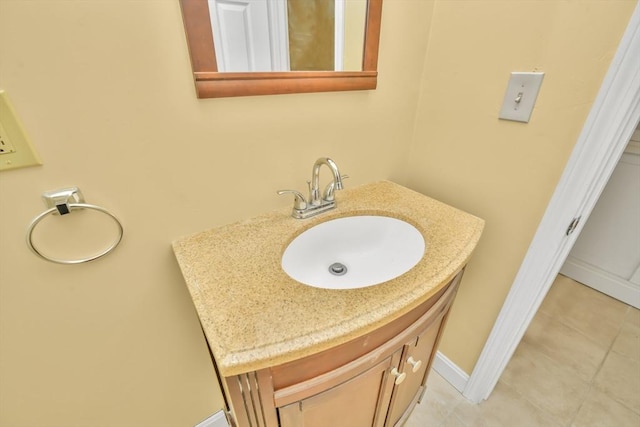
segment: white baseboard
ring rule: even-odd
[[[438,351],[433,361],[432,368],[434,370],[462,394],[469,379],[469,375],[460,368],[449,359],[445,355]]]
[[[560,271],[560,273],[588,286],[596,290],[619,300],[636,308],[640,308],[640,287],[636,284],[612,274],[596,266],[594,266],[572,256],[569,256]]]
[[[228,423],[224,414],[224,411],[220,410],[211,416],[197,424],[195,427],[230,427]]]

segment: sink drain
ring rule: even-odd
[[[347,268],[344,264],[337,262],[332,264],[329,267],[329,272],[334,275],[337,276],[341,276],[347,273]]]

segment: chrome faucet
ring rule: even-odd
[[[327,165],[330,169],[333,175],[333,183],[328,186],[324,196],[326,196],[330,186],[333,184],[333,188],[336,190],[342,190],[343,186],[341,177],[337,166],[334,161],[328,158],[318,158],[313,166],[312,177],[312,181],[310,189],[310,204],[313,206],[318,206],[328,201],[335,201],[333,200],[326,200],[326,197],[321,199],[320,195],[319,182],[320,169],[322,165]],[[330,194],[333,195],[333,189]]]
[[[291,193],[294,195],[294,206],[292,212],[293,217],[299,219],[308,218],[336,207],[335,194],[335,190],[341,190],[343,187],[342,179],[349,177],[345,175],[340,175],[337,165],[333,160],[325,157],[321,157],[314,162],[311,181],[307,181],[309,188],[309,196],[308,201],[300,192],[293,190],[282,190],[278,191],[279,195]],[[320,178],[319,180],[320,170],[322,165],[326,165],[331,171],[333,175],[333,181],[327,185],[321,197],[320,188]]]

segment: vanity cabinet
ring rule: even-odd
[[[394,383],[393,378],[389,378],[389,373],[398,363],[401,357],[399,350],[391,356],[386,358],[374,366],[346,381],[319,393],[278,408],[280,427],[324,427],[329,426],[380,427],[384,425],[386,410],[390,401]]]
[[[401,426],[424,393],[428,373],[462,275],[461,270],[451,281],[434,295],[411,310],[370,333],[333,348],[283,364],[239,375],[221,378],[232,421],[236,427],[381,427]]]
[[[173,248],[202,326],[224,396],[226,413],[234,427],[400,427],[424,393],[427,376],[464,269],[480,238],[484,225],[481,219],[389,181],[380,181],[341,191],[339,207],[303,221],[291,218],[289,207],[181,238],[173,242]],[[305,286],[287,274],[282,267],[283,251],[297,236],[322,223],[342,218],[360,216],[388,217],[407,222],[419,231],[425,242],[424,255],[409,271],[384,283],[364,288],[333,290]]]

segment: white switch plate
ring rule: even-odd
[[[500,119],[517,121],[522,122],[529,122],[530,117],[544,76],[543,72],[512,72],[507,88],[499,116]]]

